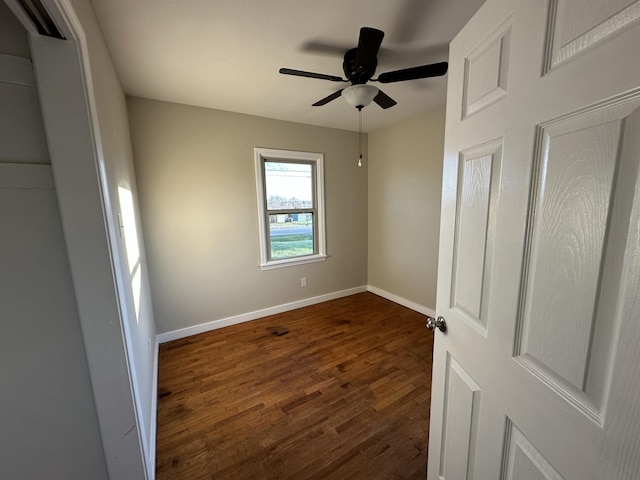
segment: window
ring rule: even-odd
[[[324,223],[323,154],[255,148],[255,155],[260,235],[261,265],[262,270],[326,260]]]

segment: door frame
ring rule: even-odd
[[[108,186],[86,37],[80,21],[70,0],[41,0],[66,41],[39,35],[27,17],[13,0],[6,1],[29,33],[34,67],[69,261],[92,386],[107,470],[110,478],[140,478],[152,480],[155,476],[155,420],[151,428],[151,441],[146,438],[137,378],[132,364],[134,360],[124,318],[126,314],[126,299],[118,281],[118,255],[116,249],[117,228],[114,224]]]

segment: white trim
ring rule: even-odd
[[[0,163],[0,188],[5,189],[50,189],[54,188],[52,170],[50,165],[42,164],[27,164],[5,163]]]
[[[326,240],[325,217],[324,186],[324,155],[320,153],[274,149],[255,147],[254,152],[259,231],[260,239],[260,269],[266,270],[322,261],[326,260]],[[315,163],[315,212],[317,231],[314,231],[317,241],[318,252],[312,256],[290,258],[275,260],[270,260],[267,245],[267,238],[269,226],[266,222],[265,213],[266,209],[262,161],[263,159],[299,161],[309,161]]]
[[[366,292],[367,288],[366,285],[322,295],[259,310],[222,319],[215,320],[205,323],[159,334],[157,335],[158,343],[164,343],[197,334],[233,325],[284,312],[356,294]]]
[[[79,32],[77,28],[79,23],[70,22],[70,18],[74,17],[77,21],[77,17],[75,10],[71,4],[71,0],[41,0],[42,3],[51,20],[54,24],[60,34],[63,36],[65,40],[72,39],[78,42],[78,35],[81,35],[84,39],[84,32]]]
[[[0,82],[35,88],[35,82],[32,62],[30,59],[6,54],[0,54]]]
[[[127,356],[120,308],[105,220],[104,196],[98,173],[96,145],[82,63],[76,43],[32,34],[31,43],[36,78],[63,228],[80,319],[107,469],[111,478],[147,478],[134,398],[131,388],[131,371]],[[81,194],[83,202],[77,202]]]
[[[265,264],[261,264],[260,266],[262,270],[268,270],[286,267],[323,261],[327,259],[327,255],[311,255],[309,256],[287,259],[271,261]]]
[[[31,49],[51,53],[66,63],[54,66],[54,60],[43,53],[39,61],[34,53],[34,70],[42,100],[49,100],[53,112],[60,109],[61,102],[52,92],[58,88],[55,82],[63,78],[67,69],[74,70],[73,84],[63,83],[72,100],[63,110],[74,110],[76,129],[73,146],[65,145],[61,139],[69,137],[71,128],[64,123],[53,132],[46,132],[50,150],[53,150],[50,135],[58,142],[58,161],[51,155],[60,207],[81,318],[81,323],[89,365],[108,472],[111,477],[130,476],[152,480],[155,476],[155,463],[150,460],[155,457],[155,438],[146,438],[147,430],[137,387],[138,383],[130,339],[125,327],[126,310],[119,270],[119,261],[114,241],[116,237],[104,160],[87,42],[83,28],[70,0],[43,0],[43,4],[58,28],[68,40],[59,40],[31,33]],[[91,234],[101,242],[105,240],[109,272],[114,290],[115,312],[102,311],[103,316],[111,315],[119,321],[119,337],[115,339],[115,330],[98,321],[91,303],[93,297],[105,297],[111,294],[111,288],[104,294],[86,295],[87,285],[83,286],[85,292],[79,293],[79,278],[88,278],[88,269],[98,269],[101,274],[106,273],[104,258],[86,260],[85,249],[70,243],[67,231],[77,230],[86,209],[71,207],[73,192],[69,189],[72,163],[77,161],[80,150],[86,158],[85,169],[93,162],[94,172],[83,171],[85,184],[78,188],[98,196],[99,205],[90,204],[89,210],[100,207],[103,225],[94,224]],[[132,396],[107,394],[108,390],[120,389],[126,376]],[[133,431],[127,426],[124,434],[115,431],[131,414],[135,422]],[[44,120],[53,123],[55,115],[47,112],[46,101],[41,101]],[[114,335],[108,339],[112,344],[105,346],[105,338],[97,338],[105,334]],[[92,275],[92,282],[104,281],[102,276]],[[122,351],[123,369],[118,358],[120,347]],[[41,65],[47,72],[44,76],[38,71]],[[136,442],[139,449],[133,448],[131,442]],[[148,430],[155,431],[153,423]],[[43,89],[43,77],[47,84]]]
[[[88,44],[82,24],[69,0],[45,0],[45,7],[62,33],[75,42],[87,104],[87,112],[89,119],[89,127],[92,138],[98,176],[98,184],[107,236],[108,251],[114,283],[117,292],[115,299],[117,305],[122,336],[125,343],[124,354],[134,406],[134,413],[137,424],[137,436],[142,452],[143,466],[147,479],[155,479],[155,463],[150,460],[155,454],[155,437],[148,438],[146,434],[153,427],[145,424],[143,409],[138,388],[139,383],[133,350],[131,336],[127,322],[126,294],[124,288],[125,281],[119,273],[126,269],[121,266],[118,251],[118,235],[120,231],[115,222],[113,213],[116,211],[113,207],[109,191],[107,168],[104,161],[103,148],[98,111],[95,96],[93,75]]]
[[[374,286],[368,285],[367,288],[368,291],[382,297],[399,304],[411,309],[419,313],[433,317],[436,317],[436,311],[430,307],[424,306]]]
[[[367,285],[335,292],[263,309],[196,325],[158,334],[156,344],[160,344],[229,326],[238,324],[276,314],[348,296],[367,291],[411,309],[422,314],[435,317],[437,313],[432,309],[373,286]]]

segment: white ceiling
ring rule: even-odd
[[[378,59],[377,75],[384,72],[446,60],[449,42],[485,0],[130,0],[91,0],[126,93],[130,95],[348,130],[357,130],[357,111],[340,98],[322,107],[312,107],[311,104],[348,84],[278,74],[278,68],[284,67],[344,77],[342,63],[344,52],[357,45],[360,26],[382,29],[386,33]],[[386,111],[373,104],[363,110],[363,129],[369,131],[392,124],[445,101],[447,76],[382,85],[376,84],[399,103]]]

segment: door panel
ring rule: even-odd
[[[488,0],[451,44],[446,126],[437,311],[449,324],[446,333],[436,331],[428,479],[627,480],[640,478],[640,301],[640,180],[640,62],[634,61],[640,40],[640,24],[633,16],[639,2],[587,0]]]
[[[504,480],[564,480],[560,476],[540,453],[513,424],[509,422],[507,426],[507,458],[505,468],[506,473],[503,477]]]
[[[498,140],[465,151],[460,154],[458,170],[459,184],[458,189],[454,257],[451,307],[471,326],[485,336],[487,328],[486,307],[486,295],[490,285],[490,278],[487,274],[487,267],[491,262],[493,252],[494,214],[490,206],[495,205],[499,182],[499,176],[501,160],[502,142]]]
[[[510,51],[510,34],[511,24],[507,21],[481,43],[465,60],[465,78],[464,85],[463,118],[473,114],[499,100],[507,94]]]
[[[550,5],[549,28],[549,39],[546,70],[568,61],[585,50],[592,47],[614,35],[624,28],[631,26],[640,20],[640,1],[635,0],[610,0],[586,4],[581,0],[553,0]]]
[[[635,142],[640,132],[631,130],[640,104],[637,99],[624,98],[624,102],[609,103],[561,120],[548,122],[538,129],[539,145],[532,192],[533,209],[528,236],[528,257],[525,261],[525,274],[522,301],[524,306],[519,321],[520,338],[515,353],[551,383],[556,383],[569,399],[576,395],[586,412],[594,410],[595,418],[600,422],[610,360],[614,313],[610,305],[611,286],[616,284],[613,263],[619,266],[622,249],[615,247],[614,234],[609,227],[617,209],[629,210],[630,206],[619,203],[613,208],[614,193],[633,186],[618,183],[616,176],[620,161],[635,161],[633,155],[623,154]]]
[[[479,387],[457,362],[453,358],[447,357],[447,385],[445,397],[445,419],[442,431],[442,442],[444,446],[442,453],[440,477],[445,480],[465,480],[473,477],[473,462],[475,458],[475,450],[477,431],[477,423],[481,392]],[[464,444],[467,448],[458,448]]]

